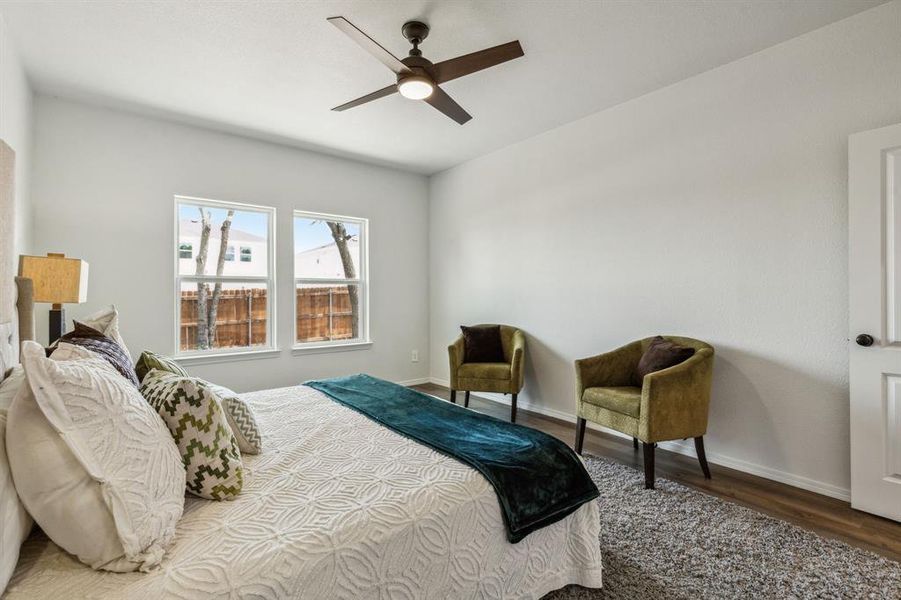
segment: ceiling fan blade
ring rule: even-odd
[[[397,92],[397,84],[393,84],[384,88],[371,93],[333,108],[332,111],[342,111],[362,105],[369,102],[392,94]]]
[[[461,125],[473,118],[443,90],[436,85],[431,95],[423,100]]]
[[[437,74],[436,83],[442,83],[491,67],[516,58],[524,56],[524,52],[518,40],[437,63],[434,67]]]
[[[340,16],[328,18],[327,20],[344,33],[370,54],[384,64],[396,74],[406,73],[410,73],[411,70],[386,49],[346,19]]]

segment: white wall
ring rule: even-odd
[[[12,39],[8,33],[6,24],[0,14],[0,139],[4,140],[16,153],[15,194],[15,255],[28,252],[30,248],[32,227],[29,197],[32,138],[32,113],[33,95]]]
[[[174,194],[260,204],[277,207],[277,325],[280,356],[222,364],[189,365],[189,371],[240,391],[296,384],[306,379],[363,371],[399,382],[427,376],[427,181],[424,177],[239,137],[38,95],[36,102],[36,118],[33,189],[35,252],[60,251],[90,263],[88,304],[67,306],[68,317],[78,317],[113,302],[120,310],[123,334],[134,354],[146,348],[169,354],[175,350],[174,307]],[[292,211],[298,209],[370,218],[371,292],[371,349],[293,357],[293,278]],[[38,332],[46,338],[46,314],[37,314]],[[422,362],[410,363],[412,349],[420,350]]]
[[[649,334],[674,333],[700,338],[716,345],[717,359],[707,447],[712,460],[844,498],[849,484],[847,318],[847,135],[901,121],[901,4],[898,0],[433,176],[430,187],[430,283],[431,375],[438,380],[447,380],[446,346],[457,334],[460,323],[504,322],[521,326],[528,334],[524,403],[558,416],[574,414],[574,359],[600,353]]]

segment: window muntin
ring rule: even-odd
[[[367,220],[356,218],[296,211],[294,217],[295,322],[295,343],[297,347],[368,342],[368,327]]]
[[[177,353],[183,355],[229,353],[270,349],[275,346],[274,307],[274,209],[258,206],[192,198],[176,197],[176,234],[178,239],[176,295]],[[247,261],[236,261],[234,256],[235,246],[249,249]],[[192,258],[186,259],[181,249],[186,245],[192,246]]]

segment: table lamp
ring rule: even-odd
[[[19,263],[19,276],[31,279],[33,283],[35,302],[52,303],[52,308],[49,312],[49,344],[51,344],[65,333],[66,322],[63,304],[86,302],[88,273],[89,265],[83,260],[65,257],[62,253],[48,253],[46,257],[21,255]]]

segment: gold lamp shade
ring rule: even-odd
[[[64,254],[50,253],[46,256],[35,256],[21,255],[19,265],[19,275],[33,280],[34,291],[34,301],[57,305],[86,302],[89,264],[81,259],[66,258]]]

